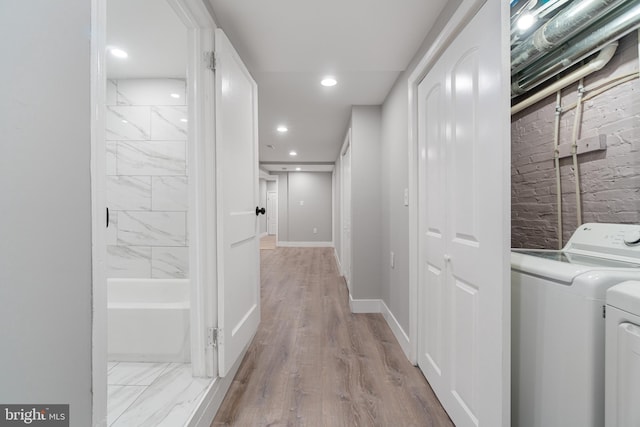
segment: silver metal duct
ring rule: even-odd
[[[583,30],[606,13],[624,3],[626,0],[576,0],[551,19],[513,50],[511,54],[511,70],[512,76],[522,70],[546,53],[553,49],[558,45]]]
[[[555,49],[554,53],[548,55],[530,66],[512,79],[512,96],[516,96],[524,93],[568,68],[579,61],[600,50],[608,44],[619,39],[634,30],[640,27],[640,2],[636,0],[628,0],[624,6],[589,26],[589,28]]]

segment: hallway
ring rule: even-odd
[[[451,422],[418,368],[411,366],[381,314],[350,314],[347,290],[343,280],[338,274],[331,248],[278,248],[261,251],[261,287],[262,321],[228,393],[212,425],[221,426],[452,426]]]

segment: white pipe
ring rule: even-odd
[[[551,94],[560,90],[592,73],[600,70],[608,63],[615,53],[619,42],[616,41],[604,47],[600,52],[597,57],[584,66],[562,78],[554,83],[529,97],[517,104],[511,107],[511,115],[515,114],[545,98]]]
[[[559,147],[560,123],[560,116],[562,111],[561,100],[561,92],[559,89],[556,94],[555,122],[554,125],[554,160],[556,180],[557,204],[558,232],[558,249],[562,249],[563,245],[563,230],[562,207],[561,180],[559,154],[558,145]]]
[[[577,229],[582,223],[581,198],[580,191],[579,168],[577,156],[577,143],[582,116],[582,101],[584,94],[584,90],[583,79],[581,79],[578,88],[576,111],[574,118],[574,124],[571,149],[573,161],[575,182],[576,203]]]

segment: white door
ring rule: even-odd
[[[508,388],[509,364],[508,321],[509,253],[508,232],[509,144],[501,130],[509,126],[507,110],[502,111],[505,89],[502,84],[501,29],[499,1],[488,1],[448,47],[418,87],[419,199],[419,289],[418,364],[455,424],[459,426],[500,426],[508,422],[509,401]]]
[[[351,152],[349,132],[345,143],[346,147],[342,153],[342,159],[341,163],[342,171],[342,181],[341,185],[342,201],[341,205],[342,209],[342,232],[341,241],[342,243],[341,258],[342,273],[345,278],[349,291],[351,290]]]
[[[277,204],[278,200],[277,196],[277,192],[271,191],[267,193],[267,233],[270,235],[275,235],[277,227]]]
[[[259,242],[256,210],[258,199],[257,86],[240,58],[223,32],[218,28],[215,33],[216,69],[216,166],[218,225],[218,338],[219,376],[225,376],[254,336],[260,320],[259,261]]]

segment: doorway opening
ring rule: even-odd
[[[215,256],[214,221],[212,217],[215,180],[206,179],[204,170],[214,174],[212,149],[214,129],[204,118],[213,116],[213,99],[202,94],[213,94],[213,79],[202,60],[202,51],[213,51],[214,23],[203,2],[188,0],[149,1],[95,0],[93,33],[92,92],[95,113],[92,119],[93,285],[93,419],[97,425],[130,425],[168,418],[185,424],[208,408],[200,408],[203,396],[211,390],[216,363],[214,349],[206,344],[206,330],[216,317],[214,269],[204,261],[205,255]]]

